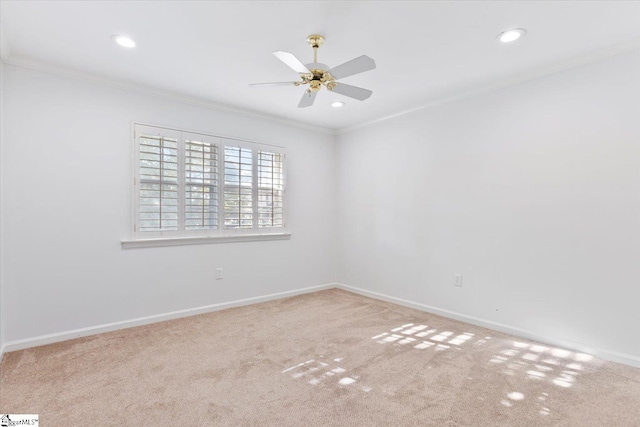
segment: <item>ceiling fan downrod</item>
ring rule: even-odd
[[[314,63],[317,63],[317,49],[323,44],[325,40],[323,36],[321,35],[313,34],[309,36],[308,35],[307,41],[311,46],[314,50]]]

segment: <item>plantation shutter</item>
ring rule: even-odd
[[[217,139],[200,135],[193,135],[184,133],[185,157],[185,202],[184,206],[185,230],[195,230],[218,229],[218,186],[219,160]]]
[[[134,129],[135,148],[134,207],[134,239],[144,239],[194,237],[220,237],[238,234],[282,234],[285,225],[284,212],[285,185],[284,180],[284,148],[147,125],[135,124]]]
[[[283,227],[284,223],[283,200],[284,194],[283,158],[283,154],[274,152],[258,150],[258,224],[259,228],[272,227]]]
[[[140,232],[152,232],[175,231],[179,230],[179,139],[177,133],[170,131],[160,133],[141,129],[138,139],[138,226]]]
[[[224,189],[223,193],[224,201],[224,224],[226,229],[252,229],[254,224],[253,205],[253,153],[251,148],[235,145],[225,145],[224,150]]]

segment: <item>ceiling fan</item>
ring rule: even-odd
[[[366,55],[361,56],[330,69],[327,65],[317,62],[317,50],[325,41],[324,36],[314,34],[307,37],[307,41],[314,50],[314,62],[305,65],[292,53],[280,51],[272,52],[275,56],[295,71],[299,73],[301,80],[290,82],[260,83],[250,84],[249,87],[272,86],[309,85],[300,102],[298,108],[308,107],[312,105],[319,90],[324,86],[330,91],[361,101],[368,99],[373,91],[338,82],[337,80],[376,68],[375,61]]]

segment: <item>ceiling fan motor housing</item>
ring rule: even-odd
[[[320,90],[322,85],[326,86],[330,90],[334,88],[336,84],[335,79],[328,71],[329,67],[325,64],[315,62],[304,65],[312,72],[310,73],[300,73],[303,83],[301,84],[309,84],[309,91],[316,92]]]

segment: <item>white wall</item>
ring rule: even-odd
[[[3,246],[3,223],[2,218],[3,214],[2,205],[2,201],[3,197],[2,192],[2,177],[0,172],[0,363],[2,359],[4,348],[4,316],[3,279],[3,266],[2,262]],[[0,171],[2,168],[2,159],[4,127],[4,95],[3,91],[4,73],[4,64],[0,58]],[[3,34],[0,26],[0,36]]]
[[[339,230],[338,282],[523,330],[554,341],[576,343],[612,357],[617,353],[640,362],[640,341],[637,328],[640,323],[640,76],[640,51],[633,52],[464,100],[418,111],[338,136]],[[453,287],[453,274],[463,273],[463,288]]]
[[[640,341],[634,328],[639,323],[640,271],[640,52],[634,52],[469,99],[416,112],[338,136],[337,142],[329,135],[6,65],[2,66],[2,248],[2,315],[5,343],[92,326],[334,282],[338,241],[338,278],[341,283],[520,329],[545,337],[640,360]],[[233,136],[287,147],[291,240],[122,250],[119,241],[129,237],[131,212],[131,126],[133,120]],[[464,274],[464,287],[452,287],[454,272]],[[226,269],[223,281],[214,281],[215,266]],[[338,188],[337,210],[334,188]]]
[[[333,135],[315,132],[278,123],[195,106],[12,66],[5,65],[3,162],[2,166],[4,231],[2,260],[4,273],[5,342],[9,342],[152,315],[330,283],[335,281],[335,148]],[[288,206],[288,225],[293,235],[291,240],[121,250],[120,240],[130,238],[131,222],[132,151],[131,121],[138,121],[218,134],[284,146],[287,150]],[[214,281],[215,267],[224,267],[224,280]]]

